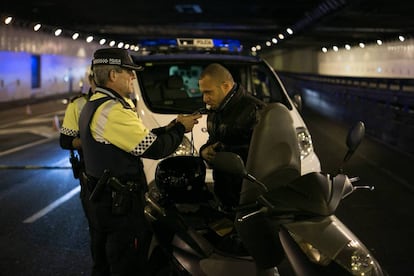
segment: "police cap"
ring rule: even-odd
[[[95,51],[93,60],[92,61],[92,66],[103,65],[115,65],[132,70],[136,70],[139,71],[143,70],[143,67],[138,65],[133,62],[131,57],[126,49],[116,48],[103,48]]]

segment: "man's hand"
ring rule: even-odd
[[[178,115],[176,119],[176,122],[178,122],[184,125],[185,129],[185,132],[190,132],[193,128],[195,124],[198,124],[198,120],[196,120],[202,117],[202,115],[200,114],[195,114],[193,115]]]
[[[221,143],[219,142],[217,142],[204,148],[201,152],[201,154],[202,158],[208,162],[211,162],[215,157],[216,153],[216,149]]]

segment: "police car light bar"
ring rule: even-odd
[[[139,44],[144,48],[148,47],[148,49],[153,48],[158,48],[158,50],[162,50],[165,47],[166,50],[172,50],[178,48],[184,50],[205,50],[209,51],[211,50],[227,52],[242,52],[242,46],[238,40],[226,39],[199,38],[176,38],[174,39],[158,39],[142,40]]]
[[[241,46],[240,41],[231,39],[221,39],[199,38],[177,38],[177,46],[182,48],[203,49],[215,49],[223,51],[237,52],[241,52],[243,47]]]
[[[177,38],[177,44],[178,46],[187,47],[192,47],[209,48],[213,48],[214,46],[214,44],[213,39],[203,38]]]

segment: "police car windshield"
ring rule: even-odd
[[[257,62],[257,63],[237,61],[209,60],[190,60],[186,61],[170,60],[154,61],[145,64],[145,69],[139,72],[138,77],[144,100],[149,108],[152,112],[165,114],[186,113],[191,113],[205,106],[202,100],[202,95],[199,89],[198,84],[199,76],[205,66],[213,62],[219,62],[228,68],[232,74],[236,82],[241,83],[246,89],[250,93],[266,102],[280,102],[291,108],[287,99],[277,78],[264,62]]]

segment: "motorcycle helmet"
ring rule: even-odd
[[[155,183],[160,192],[162,198],[171,203],[194,203],[206,200],[212,197],[205,183],[206,169],[205,163],[200,157],[192,156],[173,156],[160,161],[157,166],[155,174]]]

